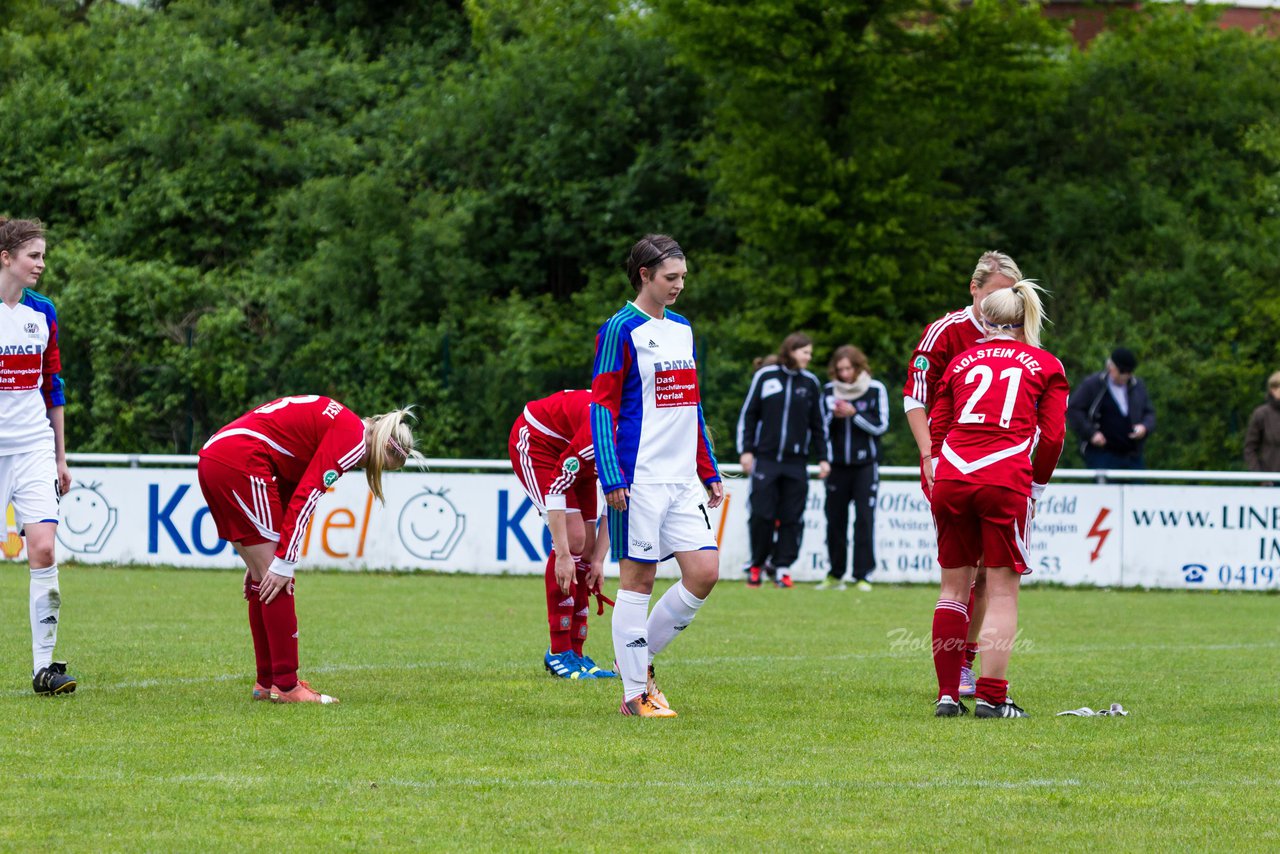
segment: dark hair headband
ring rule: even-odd
[[[661,262],[673,257],[684,257],[683,250],[678,246],[661,253],[649,260],[637,265],[637,269],[642,268],[652,268]]]

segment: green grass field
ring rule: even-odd
[[[26,572],[10,565],[0,576],[0,760],[0,849],[155,850],[231,849],[622,850],[830,849],[1273,849],[1280,845],[1280,750],[1277,681],[1280,670],[1280,597],[1028,588],[1022,600],[1022,640],[1012,662],[1012,694],[1034,717],[1027,720],[934,719],[928,637],[935,589],[881,586],[869,593],[759,590],[723,583],[694,624],[659,660],[659,680],[681,717],[664,722],[621,717],[617,681],[567,683],[545,676],[541,579],[312,573],[299,579],[303,677],[343,700],[337,708],[251,703],[252,657],[236,572],[66,567],[60,650],[82,682],[74,697],[37,699],[30,691]],[[1060,710],[1123,702],[1128,718],[1055,718]],[[612,658],[607,617],[594,619],[588,651],[603,663]]]

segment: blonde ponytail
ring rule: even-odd
[[[382,487],[382,475],[384,471],[394,471],[403,467],[410,457],[421,459],[421,455],[415,448],[415,438],[407,422],[413,418],[412,406],[367,418],[370,425],[367,454],[366,477],[370,491],[379,501],[385,503]]]
[[[1022,328],[1024,342],[1034,347],[1041,348],[1040,337],[1043,324],[1048,322],[1040,296],[1043,289],[1033,280],[1025,279],[1016,282],[1012,287],[995,291],[984,298],[980,306],[985,325],[995,329],[1009,329]]]

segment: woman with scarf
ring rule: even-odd
[[[867,357],[855,346],[843,345],[834,352],[828,366],[830,381],[823,387],[830,445],[831,471],[826,482],[827,543],[830,563],[827,577],[816,588],[843,590],[848,554],[849,504],[855,504],[853,560],[853,579],[859,591],[872,588],[867,576],[876,568],[874,544],[874,517],[879,480],[878,470],[879,446],[877,439],[888,430],[888,399],[885,385],[871,377]]]

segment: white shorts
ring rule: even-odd
[[[706,490],[701,484],[695,482],[686,484],[636,484],[629,487],[628,509],[620,512],[610,508],[608,512],[612,555],[615,560],[626,558],[643,563],[654,563],[670,558],[674,553],[718,548],[710,520]]]
[[[8,455],[0,456],[0,507],[12,502],[15,512],[15,520],[19,531],[26,523],[59,522],[58,511],[57,470],[53,449],[49,448]]]

